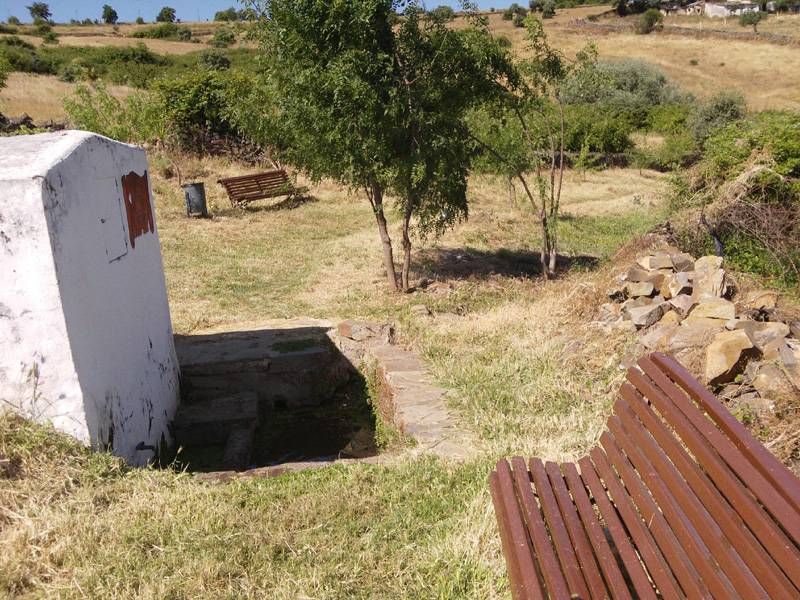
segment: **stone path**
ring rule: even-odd
[[[380,386],[381,409],[397,428],[415,441],[419,451],[432,453],[443,458],[464,459],[474,454],[478,446],[475,436],[458,425],[456,419],[445,405],[446,390],[435,385],[425,365],[414,353],[392,344],[379,344],[367,348],[366,359],[376,363]]]

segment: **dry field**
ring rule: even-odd
[[[657,65],[676,83],[701,97],[708,96],[721,90],[738,89],[744,94],[750,107],[756,110],[771,109],[800,109],[800,48],[753,41],[736,41],[712,38],[696,39],[678,35],[662,34],[638,35],[631,33],[596,33],[570,27],[569,22],[578,15],[596,14],[605,11],[607,6],[558,11],[562,15],[545,23],[551,42],[571,56],[588,42],[595,42],[601,59],[638,59]],[[499,14],[490,15],[490,24],[493,31],[509,38],[520,53],[524,53],[523,31],[502,18]],[[800,30],[800,17],[786,17],[789,28]]]
[[[208,46],[198,43],[142,38],[135,38],[112,35],[103,35],[90,29],[92,34],[79,36],[65,35],[59,37],[59,44],[67,46],[88,47],[111,46],[120,47],[133,46],[143,42],[151,51],[162,54],[184,54],[201,51]],[[22,39],[36,46],[42,46],[42,38],[31,35],[21,35]]]
[[[740,32],[750,31],[750,28],[742,28],[737,18],[712,18],[701,16],[680,15],[666,17],[664,23],[670,25],[693,28],[701,31],[706,30],[716,30]],[[780,34],[800,40],[800,15],[778,14],[770,14],[766,20],[758,24],[758,33]]]
[[[37,122],[51,119],[56,120],[64,119],[63,99],[71,95],[76,85],[60,81],[54,76],[36,75],[24,73],[11,73],[4,89],[0,90],[0,112],[7,115],[16,116],[26,113],[32,117]],[[121,86],[109,86],[109,91],[119,98],[123,98],[132,92],[132,88]]]

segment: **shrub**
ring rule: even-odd
[[[672,207],[680,211],[675,221],[679,226],[679,233],[690,250],[699,249],[710,244],[709,230],[714,232],[732,266],[773,278],[786,285],[797,285],[800,274],[800,125],[800,114],[782,111],[772,111],[761,113],[718,128],[706,141],[703,158],[691,173],[693,178],[675,183]],[[705,226],[698,225],[702,213]]]
[[[547,19],[548,18],[553,18],[556,13],[556,8],[554,0],[545,0],[542,4],[542,17]]]
[[[49,31],[42,35],[42,39],[44,44],[59,44],[59,39],[55,32]]]
[[[235,42],[236,36],[232,30],[226,27],[224,28],[220,28],[216,30],[212,38],[209,42],[210,45],[216,48],[227,48]]]
[[[454,20],[455,16],[455,11],[449,6],[445,5],[441,5],[430,11],[430,16],[435,19],[444,22],[448,22]]]
[[[514,26],[520,28],[524,27],[525,17],[525,15],[519,13],[515,13],[512,21]]]
[[[79,85],[76,89],[74,96],[67,98],[64,102],[65,109],[72,125],[78,128],[98,133],[117,140],[136,143],[150,143],[165,137],[165,112],[158,96],[149,92],[141,92],[132,94],[123,101],[116,98],[100,83],[95,86]]]
[[[217,11],[214,16],[214,21],[222,21],[226,22],[237,21],[239,17],[238,13],[234,7],[228,7],[230,8],[221,11]]]
[[[16,26],[8,24],[0,23],[0,34],[16,34],[20,30]]]
[[[181,27],[174,23],[168,22],[162,23],[152,27],[136,31],[131,36],[137,38],[164,39],[168,39],[186,41],[190,40],[192,35],[191,30],[187,27]]]
[[[224,53],[219,50],[206,50],[200,54],[198,61],[201,66],[207,69],[220,71],[229,69],[231,65],[231,60]]]
[[[171,7],[165,6],[159,12],[156,17],[156,22],[161,23],[174,23],[176,20],[176,13],[175,9]]]
[[[10,25],[17,26],[21,25],[21,20],[17,17],[12,15],[8,17],[7,23]]]
[[[11,71],[15,71],[42,74],[55,74],[57,70],[57,66],[53,61],[41,56],[33,45],[16,36],[0,37],[0,54],[10,66]]]
[[[708,137],[717,129],[729,123],[740,120],[745,116],[746,110],[744,96],[739,92],[724,91],[713,96],[708,100],[697,105],[689,120],[688,125],[690,131],[698,144],[703,144]]]
[[[138,16],[135,21],[136,24],[140,25],[145,23],[144,19],[140,16]]]
[[[614,111],[619,118],[625,119],[636,128],[646,126],[649,114],[655,106],[687,104],[692,98],[669,82],[663,72],[657,68],[644,62],[632,60],[610,62],[604,61],[598,62],[595,68],[580,71],[566,81],[561,90],[561,97],[566,104],[596,104],[601,111]]]
[[[766,18],[767,12],[756,11],[758,12],[745,12],[741,14],[739,18],[739,22],[740,26],[745,27],[752,26],[754,33],[757,33],[757,27],[760,22]]]
[[[597,112],[597,108],[589,105],[575,105],[566,107],[565,114],[566,119],[565,142],[565,150],[572,152],[579,152],[585,147],[589,152],[606,153],[621,153],[631,147],[632,143],[630,137],[633,127],[627,122],[612,113]]]
[[[686,129],[686,124],[690,114],[690,107],[685,104],[666,104],[655,106],[650,110],[647,121],[647,128],[652,131],[667,135],[681,132]]]
[[[636,34],[648,34],[655,30],[660,30],[663,26],[663,16],[659,10],[654,8],[649,8],[636,20],[635,27]]]

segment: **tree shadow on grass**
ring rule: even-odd
[[[502,248],[491,251],[480,250],[472,248],[424,249],[417,258],[418,270],[426,275],[438,278],[455,279],[486,279],[497,276],[524,278],[540,277],[541,273],[540,254],[535,251]],[[599,260],[596,256],[583,255],[573,256],[559,255],[556,269],[559,273],[572,270],[594,270],[599,264]]]

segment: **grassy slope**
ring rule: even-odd
[[[62,597],[481,598],[506,597],[508,592],[485,479],[495,459],[506,452],[535,453],[556,459],[582,453],[595,439],[619,375],[615,362],[628,346],[628,338],[604,338],[581,325],[604,291],[608,270],[581,270],[546,286],[532,276],[537,235],[525,207],[510,204],[505,187],[487,180],[474,181],[472,218],[444,238],[421,247],[417,257],[425,273],[438,279],[450,290],[399,296],[385,294],[379,269],[379,249],[366,202],[327,184],[313,190],[320,200],[291,210],[239,213],[225,209],[219,189],[208,180],[240,169],[211,160],[183,167],[191,178],[206,178],[216,219],[192,222],[183,218],[177,181],[155,178],[159,224],[174,320],[179,331],[232,320],[304,314],[397,319],[403,340],[426,354],[437,378],[452,390],[451,403],[461,418],[483,438],[485,451],[474,463],[459,466],[401,455],[380,466],[357,466],[288,475],[277,479],[213,485],[168,472],[124,471],[107,455],[88,455],[42,429],[6,420],[0,423],[0,452],[21,465],[17,480],[0,479],[0,545],[10,550],[0,555],[0,590],[13,594]],[[647,206],[663,183],[653,175],[620,170],[570,178],[566,191],[567,211],[578,213],[591,197],[590,187],[608,210],[623,212],[616,217],[585,215],[564,220],[564,249],[608,257],[620,243],[653,224],[659,214]],[[409,306],[424,302],[438,313],[434,320],[412,315]],[[654,190],[631,212],[631,196],[643,189]]]
[[[694,39],[683,36],[656,34],[644,36],[629,34],[591,34],[570,27],[570,21],[604,11],[607,7],[590,6],[558,11],[555,18],[545,23],[553,43],[568,53],[575,52],[590,40],[596,43],[601,57],[610,59],[637,58],[661,66],[672,80],[702,97],[731,88],[741,89],[752,109],[783,108],[800,108],[800,52],[794,47],[746,41],[735,41],[712,38]],[[185,42],[141,39],[125,37],[141,26],[123,25],[118,36],[107,26],[80,27],[60,26],[55,28],[61,35],[61,45],[69,46],[130,45],[143,42],[154,52],[168,54],[183,54],[204,50],[208,45]],[[46,78],[52,86],[37,85],[36,94],[12,90],[13,79],[6,90],[0,91],[0,111],[14,115],[25,111],[36,119],[63,118],[62,98],[69,88],[52,78]],[[496,13],[489,17],[492,30],[511,39],[518,51],[523,52],[522,31]],[[759,27],[762,31],[789,34],[800,30],[800,16],[771,17]],[[208,40],[218,25],[211,23],[188,24],[203,43]],[[734,21],[703,19],[702,28],[742,29]],[[667,22],[686,26],[700,27],[700,20],[693,17],[671,17]],[[40,38],[28,36],[29,41],[40,43]]]

